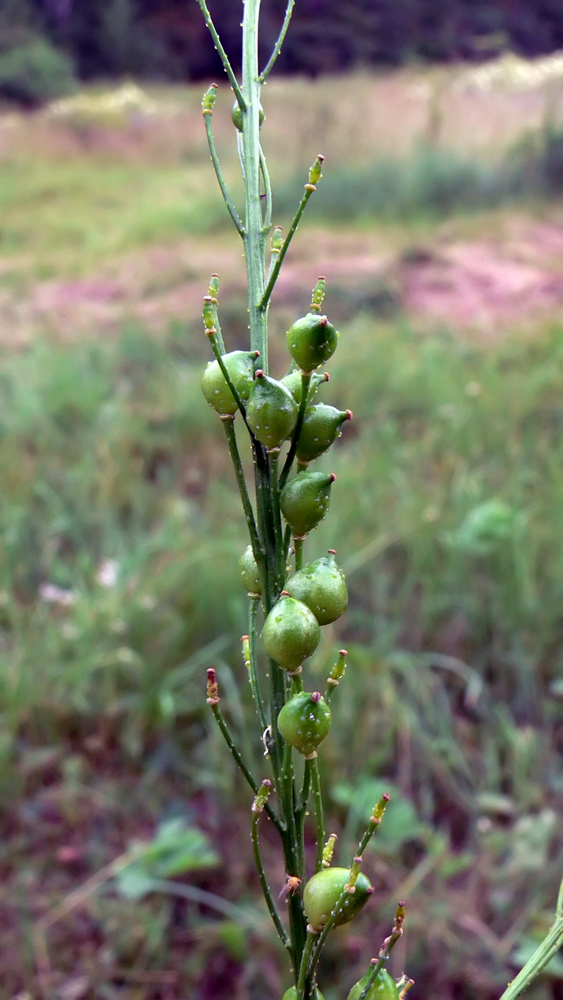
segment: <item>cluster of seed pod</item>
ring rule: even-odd
[[[223,356],[222,361],[240,398],[246,405],[245,419],[250,431],[269,454],[275,454],[290,438],[300,471],[283,485],[279,499],[281,512],[297,545],[321,522],[328,510],[334,474],[310,471],[307,465],[328,450],[340,433],[342,424],[353,415],[323,403],[314,403],[313,398],[320,385],[328,380],[328,375],[317,371],[335,352],[339,334],[320,309],[324,290],[324,279],[320,279],[313,293],[311,311],[294,323],[287,332],[287,345],[296,367],[278,382],[258,367],[256,352],[236,351]],[[300,671],[303,661],[314,653],[320,639],[320,627],[336,620],[347,608],[347,589],[343,573],[336,562],[334,549],[327,555],[302,567],[289,578],[266,618],[262,633],[262,643],[269,656],[292,675]],[[327,734],[331,723],[330,708],[321,694],[299,691],[285,704],[276,720],[278,729],[285,740],[307,757],[315,756],[317,747]],[[210,363],[203,375],[202,388],[206,399],[224,418],[235,413],[238,405],[217,360]],[[251,545],[238,562],[242,581],[249,592],[258,596],[261,592],[260,572]],[[306,405],[302,406],[302,392],[307,391]],[[300,409],[302,418],[298,428]]]
[[[327,451],[339,435],[343,424],[353,414],[313,400],[318,388],[330,378],[319,370],[336,350],[339,334],[320,309],[324,293],[324,278],[315,287],[310,312],[292,325],[287,333],[287,345],[295,367],[278,381],[261,369],[258,352],[233,351],[209,363],[202,377],[202,392],[224,421],[229,421],[243,402],[246,427],[268,456],[277,456],[285,442],[289,442],[289,466],[295,457],[299,468],[293,477],[280,482],[279,507],[296,548],[295,572],[287,571],[274,601],[266,615],[261,636],[263,646],[268,656],[293,678],[292,694],[279,711],[274,724],[285,741],[309,760],[317,756],[317,748],[328,734],[332,722],[328,696],[302,690],[301,674],[303,662],[315,652],[320,640],[321,628],[337,620],[347,609],[348,595],[344,574],[337,563],[335,550],[303,566],[298,558],[304,538],[322,521],[328,510],[334,474],[309,470],[309,464]],[[320,933],[341,898],[350,876],[350,869],[331,867],[329,861],[306,882],[302,903],[310,926]],[[263,575],[252,545],[248,546],[239,561],[240,579],[251,597],[258,600],[262,597]],[[334,924],[348,923],[361,908],[373,890],[367,878],[360,873],[351,892],[339,909]],[[345,650],[329,678],[328,689],[337,684],[345,668]],[[203,314],[207,332],[215,334],[213,305],[206,307]],[[283,1000],[291,1000],[291,989]],[[317,1000],[323,997],[317,989]]]

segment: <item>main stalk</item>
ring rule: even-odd
[[[266,246],[268,227],[264,221],[261,196],[263,183],[260,152],[260,92],[258,49],[260,0],[244,0],[242,90],[246,107],[242,112],[243,118],[242,144],[245,191],[245,223],[244,240],[248,286],[248,305],[251,349],[260,351],[260,367],[268,373],[267,306],[262,304],[266,285]],[[301,825],[296,822],[295,812],[293,768],[283,764],[284,745],[277,730],[276,720],[286,698],[285,683],[282,670],[276,662],[270,661],[271,716],[272,724],[271,755],[279,801],[282,807],[286,828],[282,838],[286,871],[290,875],[304,877],[298,864],[303,852]],[[263,597],[265,613],[269,612],[279,595],[278,567],[285,564],[285,553],[278,551],[281,540],[277,541],[274,526],[276,514],[277,466],[256,440],[254,446],[258,527],[261,541],[266,555],[266,577]],[[295,976],[299,967],[306,937],[306,927],[301,898],[293,895],[288,900],[291,946]]]
[[[242,136],[246,203],[246,221],[244,238],[248,284],[248,295],[251,349],[261,351],[261,368],[268,373],[268,348],[265,310],[259,307],[265,288],[265,248],[267,236],[263,222],[261,200],[260,141],[260,128],[259,117],[261,84],[259,78],[258,47],[260,0],[245,0],[243,23],[243,45],[242,90],[247,107],[243,113],[244,125]]]

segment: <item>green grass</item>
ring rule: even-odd
[[[351,608],[341,631],[326,629],[319,654],[308,670],[319,684],[339,645],[350,647],[350,666],[335,699],[336,722],[322,758],[329,789],[328,811],[341,834],[340,852],[344,862],[365,803],[373,797],[375,778],[396,790],[377,852],[380,909],[376,924],[366,917],[371,942],[385,932],[393,899],[409,895],[409,972],[429,988],[439,974],[465,983],[465,998],[484,975],[492,990],[506,979],[508,954],[553,905],[563,839],[554,818],[562,809],[563,787],[559,773],[563,556],[557,541],[563,534],[563,351],[560,327],[545,330],[532,342],[517,340],[483,352],[441,333],[420,339],[402,321],[386,326],[365,313],[344,328],[323,399],[354,410],[354,419],[326,466],[337,472],[331,521],[312,534],[306,556],[315,557],[334,544],[350,578]],[[239,730],[241,715],[232,678],[243,679],[237,640],[244,628],[244,595],[236,577],[236,557],[246,543],[219,421],[203,402],[198,383],[203,360],[197,331],[174,332],[158,343],[138,329],[128,329],[114,343],[59,346],[39,340],[17,356],[4,353],[0,366],[1,582],[1,791],[5,805],[30,796],[27,773],[14,766],[19,749],[76,748],[102,728],[115,749],[120,772],[145,772],[145,754],[164,754],[194,797],[221,782],[224,807],[236,812],[239,801],[222,745],[206,714],[203,679],[206,664],[218,665],[233,727]],[[486,945],[459,920],[465,912],[481,919],[507,947]],[[337,947],[333,976],[343,989],[353,973]],[[98,578],[106,560],[118,562],[116,581],[108,587]],[[69,593],[69,604],[45,601],[46,583]],[[429,920],[435,929],[436,953],[424,945]],[[361,791],[350,812],[350,787]],[[250,746],[258,768],[261,748]]]
[[[30,159],[23,156],[0,163],[0,256],[6,263],[34,278],[84,275],[123,254],[157,244],[173,242],[223,223],[224,214],[208,177],[196,168],[167,164],[155,167],[149,163],[114,162],[89,156],[70,156],[66,162],[44,158]]]
[[[347,163],[328,169],[312,205],[313,218],[331,220],[356,220],[375,219],[386,222],[447,218],[455,213],[471,212],[559,197],[563,187],[563,136],[560,130],[540,131],[522,135],[501,158],[469,157],[467,153],[417,142],[408,155],[375,159],[370,163],[358,166]],[[290,213],[299,193],[299,179],[293,178],[279,189],[277,204],[281,212]]]

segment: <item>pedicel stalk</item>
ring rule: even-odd
[[[307,314],[294,320],[287,333],[289,373],[279,379],[270,375],[268,359],[268,312],[279,273],[306,206],[321,180],[324,158],[320,153],[309,170],[300,202],[285,239],[280,226],[272,227],[272,189],[259,134],[264,120],[260,91],[278,57],[289,25],[295,0],[289,0],[278,40],[264,69],[260,69],[258,54],[260,0],[244,0],[242,30],[242,81],[236,78],[205,0],[198,1],[235,96],[232,117],[240,155],[245,195],[244,211],[239,214],[223,175],[213,136],[212,115],[220,87],[213,83],[203,96],[202,109],[211,158],[225,204],[243,245],[247,271],[250,338],[249,351],[226,351],[219,319],[219,276],[213,274],[203,304],[203,324],[214,356],[203,375],[201,389],[223,424],[248,529],[250,543],[239,562],[242,583],[249,593],[248,634],[242,637],[242,649],[257,717],[257,738],[263,741],[269,776],[257,780],[236,745],[220,707],[220,692],[215,670],[208,670],[207,700],[228,747],[254,795],[251,811],[252,850],[261,888],[280,941],[287,952],[293,981],[282,1000],[323,1000],[317,981],[318,960],[333,928],[352,920],[374,892],[362,868],[364,850],[382,821],[389,796],[376,804],[355,854],[344,868],[332,865],[336,836],[326,836],[317,753],[331,726],[330,702],[345,672],[347,652],[342,649],[327,679],[325,695],[304,689],[303,664],[317,649],[322,627],[338,619],[347,608],[347,587],[335,551],[304,565],[304,542],[328,512],[335,475],[310,469],[310,464],[329,450],[352,413],[313,399],[329,376],[321,371],[337,349],[339,334],[322,310],[326,278],[318,278]],[[403,932],[404,904],[399,904],[393,929],[368,972],[350,991],[348,1000],[394,1000],[405,997],[413,982],[404,975],[397,983],[384,968],[392,948]],[[277,899],[269,886],[260,851],[259,826],[263,812],[278,832],[287,881]],[[543,947],[506,991],[501,1000],[515,1000],[560,942],[563,920],[558,905],[558,920]],[[314,861],[306,857],[304,835],[310,799],[314,802],[316,849]],[[248,490],[240,448],[253,453],[254,491]],[[295,755],[302,757],[301,780],[296,777]],[[261,637],[258,641],[258,618],[262,620]]]

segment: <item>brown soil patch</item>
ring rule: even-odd
[[[442,245],[437,252],[428,253],[425,259],[406,261],[403,270],[403,301],[405,309],[414,316],[458,330],[471,330],[489,338],[496,338],[514,327],[523,327],[549,317],[561,316],[563,307],[563,223],[533,223],[525,233],[517,227],[500,239]]]

